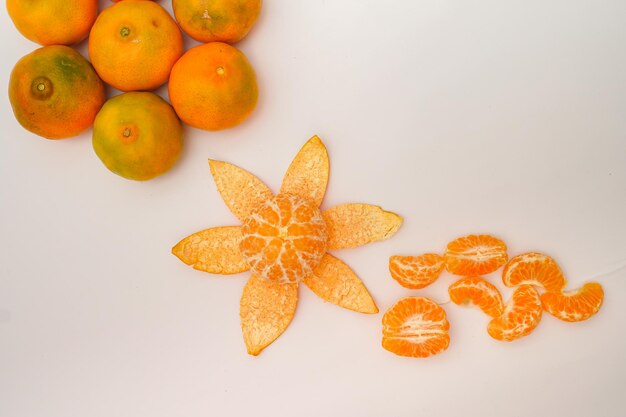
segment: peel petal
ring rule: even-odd
[[[321,214],[326,222],[329,239],[328,244],[329,249],[354,248],[372,242],[384,240],[393,236],[403,223],[403,218],[392,212],[384,211],[381,207],[367,204],[345,204],[331,208]]]
[[[305,278],[303,282],[316,294],[321,298],[327,301],[350,310],[370,314],[375,314],[379,311],[374,301],[365,286],[355,273],[342,261],[327,253],[322,259],[321,262],[311,275]]]
[[[253,210],[262,203],[272,197],[272,192],[261,180],[249,172],[232,164],[223,161],[209,160],[210,169],[217,187],[225,203],[231,211],[239,220],[244,221]]]
[[[241,226],[228,226],[207,229],[193,234],[185,238],[172,248],[172,253],[185,263],[191,266],[195,269],[216,274],[233,274],[246,271],[250,268],[245,261],[239,249],[239,243],[241,239]]]
[[[243,337],[249,354],[256,356],[266,347],[279,337],[286,330],[294,315],[298,298],[298,284],[277,284],[263,279],[253,274],[244,288],[240,303],[240,314]]]
[[[318,136],[313,136],[301,149],[296,156],[289,167],[284,177],[280,192],[283,193],[293,194],[312,201],[319,207],[324,197],[329,177],[330,164],[328,154],[325,146]]]

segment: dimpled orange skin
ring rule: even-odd
[[[193,38],[201,42],[213,42],[217,41],[229,43],[237,42],[246,36],[256,21],[261,9],[261,0],[214,0],[210,2],[203,0],[172,0],[172,6],[176,19],[183,31]]]
[[[16,27],[23,36],[32,41],[42,45],[72,45],[86,38],[96,18],[98,4],[97,0],[48,0],[44,1],[22,0],[7,0],[6,4],[8,12]]]
[[[253,111],[257,103],[258,89],[254,71],[244,54],[237,49],[225,43],[214,42],[193,47],[185,53],[174,66],[171,73],[168,88],[170,101],[182,121],[191,126],[207,130],[218,130],[232,127],[244,121]]]
[[[60,139],[77,135],[91,126],[96,116],[106,99],[104,85],[88,61],[74,49],[66,46],[47,46],[38,49],[20,59],[16,64],[11,74],[9,84],[9,97],[16,119],[26,129],[40,136],[51,139]]]
[[[320,263],[326,251],[328,238],[326,225],[316,205],[309,200],[290,194],[278,194],[254,210],[243,223],[240,249],[243,256],[253,273],[269,281],[283,284],[300,282],[305,278],[311,275],[313,271]]]
[[[92,142],[95,152],[107,168],[125,178],[135,180],[147,180],[162,174],[170,169],[178,159],[183,145],[183,131],[182,124],[169,104],[159,96],[150,92],[130,92],[119,95],[108,100],[97,115],[94,125]]]
[[[146,0],[124,0],[105,9],[101,12],[92,28],[89,39],[89,56],[94,67],[102,79],[111,86],[123,91],[142,91],[155,89],[167,81],[172,67],[184,51],[182,35],[178,27],[167,11],[155,2]]]

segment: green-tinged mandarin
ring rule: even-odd
[[[96,18],[98,11],[98,0],[6,0],[6,6],[7,10],[16,27],[22,35],[34,42],[44,45],[72,45],[86,38]]]
[[[183,31],[193,38],[204,43],[217,41],[229,43],[237,42],[246,36],[256,21],[261,9],[261,0],[172,0],[172,6],[176,19]]]
[[[119,95],[108,100],[98,114],[94,123],[93,136],[93,145],[95,152],[109,170],[125,178],[135,180],[148,180],[168,171],[179,158],[183,143],[183,132],[182,125],[171,106],[156,94],[148,92],[131,92]]]
[[[91,126],[96,116],[106,99],[104,85],[88,61],[74,49],[66,46],[47,46],[38,49],[20,59],[13,68],[9,83],[9,97],[15,117],[24,128],[40,136],[51,139],[59,139],[75,136]]]

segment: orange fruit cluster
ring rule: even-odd
[[[208,130],[219,130],[233,127],[244,121],[255,109],[258,97],[258,88],[254,69],[243,53],[231,45],[246,36],[256,21],[261,9],[261,0],[217,0],[209,2],[194,0],[173,0],[174,19],[158,2],[146,0],[118,0],[98,13],[98,0],[52,1],[7,0],[7,10],[17,29],[27,38],[44,46],[22,58],[14,67],[9,81],[9,98],[17,121],[28,131],[49,139],[61,139],[76,136],[93,125],[106,100],[105,84],[123,92],[118,98],[129,92],[140,92],[144,94],[107,102],[107,115],[98,118],[112,123],[108,128],[102,123],[94,128],[93,147],[105,166],[115,173],[129,179],[146,180],[167,172],[178,159],[182,144],[181,121],[193,127]],[[70,47],[87,38],[90,62]],[[151,91],[168,82],[169,104]],[[184,52],[184,33],[203,43]],[[125,111],[129,102],[144,108],[129,114]],[[111,128],[125,124],[142,127],[133,131]],[[155,153],[154,145],[162,149]]]
[[[572,322],[586,320],[598,312],[603,302],[603,290],[601,285],[594,282],[586,283],[579,289],[565,292],[566,279],[556,261],[544,254],[533,252],[521,254],[508,261],[507,248],[503,241],[489,235],[471,235],[456,239],[448,244],[444,255],[430,254],[415,256],[392,256],[389,260],[389,269],[392,277],[406,288],[420,289],[434,282],[445,268],[449,273],[465,276],[448,287],[451,302],[458,305],[475,305],[491,318],[487,328],[488,335],[499,341],[513,341],[529,334],[538,326],[544,310],[560,320]],[[448,325],[443,308],[430,300],[419,297],[409,297],[401,300],[388,310],[383,317],[383,348],[402,356],[427,357],[444,351],[449,345]],[[502,281],[505,286],[515,288],[510,300],[505,304],[497,287],[480,276],[494,272],[503,266]],[[437,320],[432,318],[436,311]]]

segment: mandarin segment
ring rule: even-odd
[[[449,295],[452,302],[458,305],[472,304],[480,308],[483,312],[492,317],[499,317],[503,312],[504,307],[502,298],[500,293],[494,285],[479,277],[467,277],[459,280],[452,284],[448,289]]]
[[[417,256],[393,256],[389,258],[389,270],[393,278],[402,286],[411,289],[421,289],[433,283],[439,276],[444,268],[444,261],[442,257],[436,254],[429,253]]]
[[[253,211],[256,208],[264,203],[272,197],[272,192],[261,180],[249,172],[232,164],[223,161],[209,160],[210,169],[219,192],[223,200],[230,210],[239,220],[244,221]]]
[[[228,226],[208,229],[195,233],[183,239],[172,249],[172,253],[187,265],[193,266],[194,269],[216,274],[233,274],[246,271],[250,268],[240,252],[239,245],[242,235],[240,226]]]
[[[517,256],[511,259],[505,267],[502,274],[503,283],[508,287],[512,287],[524,284],[534,285],[542,288],[550,292],[560,292],[565,286],[566,280],[560,268],[554,259],[544,254],[533,252],[529,252]]]
[[[471,276],[487,274],[493,272],[505,264],[508,258],[507,253],[507,248],[504,242],[490,235],[468,235],[454,240],[448,244],[444,256],[446,269],[451,273],[457,275]]]
[[[278,194],[254,210],[244,222],[242,228],[241,252],[250,266],[253,273],[272,282],[285,283],[299,282],[312,273],[319,264],[326,251],[327,245],[327,234],[326,225],[316,205],[310,201],[291,194]]]
[[[345,204],[330,208],[322,213],[328,228],[329,243],[328,243],[329,249],[333,249],[354,248],[369,243],[388,239],[395,234],[402,224],[404,220],[400,216],[392,212],[384,211],[381,207],[367,204]]]
[[[385,313],[382,320],[383,326],[383,333],[382,346],[387,350],[400,356],[417,357],[423,358],[441,353],[449,347],[449,326],[444,309],[429,299],[422,297],[408,297],[400,300]]]
[[[540,322],[542,314],[542,308],[540,296],[536,289],[530,285],[522,285],[515,290],[510,300],[506,305],[502,315],[491,320],[487,329],[490,336],[499,341],[512,341],[527,335],[531,333]]]
[[[281,193],[286,193],[293,194],[312,201],[319,207],[324,197],[328,181],[330,166],[328,154],[325,146],[318,136],[313,136],[300,150],[290,165],[285,175],[281,188]]]
[[[355,273],[345,263],[327,253],[312,274],[303,279],[303,283],[322,299],[344,308],[362,313],[375,314],[379,311],[374,301],[365,286]]]
[[[576,322],[586,320],[598,312],[603,302],[604,294],[603,287],[598,283],[594,282],[590,282],[575,290],[559,293],[549,292],[545,293],[541,296],[541,300],[544,310],[560,320],[571,322]]]
[[[240,315],[243,337],[249,354],[256,356],[266,347],[279,337],[289,325],[295,313],[298,297],[298,284],[279,284],[271,282],[252,274],[244,288],[240,303]]]

